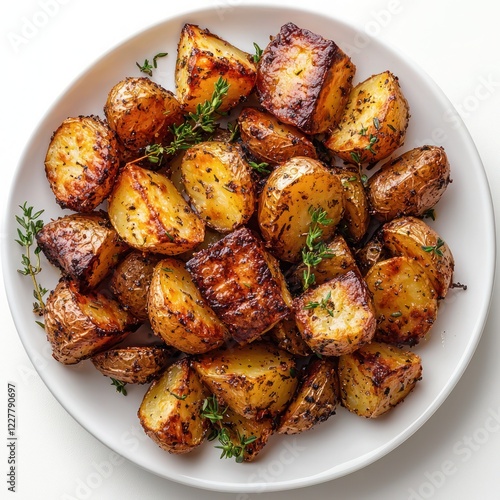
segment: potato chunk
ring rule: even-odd
[[[421,358],[416,354],[407,350],[377,342],[373,342],[352,353],[340,356],[338,370],[342,405],[350,411],[367,418],[375,418],[385,413],[402,401],[410,393],[421,378],[422,371]]]
[[[220,78],[227,80],[229,87],[228,92],[223,101],[219,111],[226,111],[232,108],[245,99],[252,92],[256,78],[256,66],[249,54],[237,48],[208,30],[192,24],[185,24],[182,29],[178,46],[178,52],[175,73],[175,80],[177,97],[187,112],[194,112],[199,104],[211,99],[216,81]]]
[[[388,71],[373,75],[355,86],[350,93],[347,105],[337,126],[325,142],[325,146],[345,161],[356,164],[376,162],[387,157],[403,144],[409,120],[409,105],[402,91],[396,76]]]
[[[228,327],[233,338],[241,344],[253,341],[275,325],[279,321],[288,315],[291,299],[283,276],[276,260],[265,249],[261,240],[249,228],[240,228],[207,248],[195,254],[186,265],[200,291],[215,312]]]
[[[281,26],[280,31],[265,48],[258,66],[256,89],[262,106],[284,123],[294,125],[307,134],[316,134],[324,132],[336,125],[341,115],[352,87],[352,81],[356,68],[350,59],[334,42],[305,29],[301,29],[291,22]]]
[[[295,319],[304,339],[314,352],[327,356],[337,356],[348,353],[371,341],[375,333],[376,323],[372,302],[365,284],[354,271],[350,271],[307,291],[294,300]]]
[[[76,212],[91,212],[109,196],[118,173],[120,163],[119,156],[119,146],[116,136],[106,123],[96,116],[80,116],[67,118],[52,135],[45,159],[45,170],[48,181],[58,204],[63,208],[71,209]]]

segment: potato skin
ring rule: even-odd
[[[68,209],[78,212],[90,212],[97,208],[110,194],[120,167],[119,145],[115,134],[103,120],[96,116],[91,115],[66,118],[52,135],[45,158],[45,173],[58,205],[64,209]]]
[[[385,222],[401,216],[408,215],[418,217],[424,215],[427,210],[435,206],[441,198],[450,182],[450,165],[443,147],[433,146],[422,146],[411,150],[386,163],[368,180],[367,193],[371,213],[378,219]]]

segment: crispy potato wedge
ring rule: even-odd
[[[292,315],[282,320],[273,327],[269,332],[269,336],[278,347],[287,351],[295,356],[304,357],[311,355],[312,351],[303,338]]]
[[[37,244],[50,262],[63,271],[65,275],[78,282],[82,289],[95,287],[113,268],[117,264],[120,256],[130,248],[120,239],[110,222],[106,212],[94,212],[87,214],[70,214],[46,223],[36,236]]]
[[[185,24],[182,29],[178,46],[178,52],[175,73],[176,94],[186,112],[194,112],[199,104],[211,99],[216,82],[220,77],[226,80],[229,85],[228,92],[224,98],[219,111],[227,111],[243,101],[253,90],[256,78],[256,66],[249,54],[239,49],[208,30],[193,24]]]
[[[212,351],[201,355],[195,356],[192,361],[192,366],[206,385],[217,398],[221,405],[226,405],[241,416],[259,420],[269,417],[276,417],[285,407],[292,397],[299,381],[295,375],[296,363],[292,355],[268,342],[256,341],[250,344]]]
[[[409,216],[395,219],[382,225],[381,233],[384,245],[392,255],[405,255],[419,263],[427,274],[439,298],[445,297],[452,282],[455,263],[453,255],[450,248],[437,232],[420,219]]]
[[[258,223],[263,236],[272,252],[279,258],[285,261],[293,263],[298,262],[301,258],[301,252],[306,244],[306,237],[311,224],[311,211],[320,209],[326,212],[326,218],[330,220],[330,224],[322,226],[322,239],[325,241],[331,238],[343,214],[343,188],[339,177],[333,173],[319,161],[308,157],[295,157],[276,168],[268,178],[259,198],[258,211]]]
[[[119,348],[113,348],[92,356],[91,360],[94,366],[104,375],[128,384],[143,384],[150,383],[156,378],[158,378],[168,365],[173,351],[163,346],[158,346],[150,345],[148,346],[131,346]]]
[[[375,332],[376,320],[371,298],[365,284],[355,271],[350,271],[305,292],[294,300],[295,320],[304,339],[313,351],[324,356],[337,356],[351,352],[372,340]]]
[[[258,65],[256,88],[261,105],[285,124],[294,125],[307,134],[318,134],[326,131],[336,125],[341,115],[352,87],[352,81],[356,68],[350,59],[334,42],[312,32],[298,27],[292,23],[287,23],[281,27],[280,31],[271,41],[264,50]]]
[[[389,71],[385,71],[379,74],[373,75],[356,85],[350,93],[347,104],[337,126],[327,138],[324,143],[326,147],[346,162],[355,164],[368,163],[374,163],[387,157],[403,144],[410,116],[409,105],[402,91],[397,77]]]
[[[209,397],[209,393],[200,381],[198,375],[190,366],[188,358],[184,358],[169,366],[159,379],[153,382],[144,396],[138,411],[139,420],[146,434],[163,449],[174,454],[182,454],[192,451],[204,441],[209,427],[209,421],[200,416],[204,398]]]
[[[376,418],[385,413],[398,404],[411,392],[422,375],[421,358],[416,354],[407,350],[377,342],[373,342],[351,353],[340,356],[338,370],[342,405],[350,411],[367,418]]]
[[[339,387],[335,361],[329,358],[311,358],[302,375],[296,394],[281,416],[277,432],[281,434],[297,434],[310,429],[315,425],[326,420],[334,415],[339,398]]]
[[[156,266],[153,273],[148,294],[148,313],[153,332],[170,345],[188,354],[203,353],[221,346],[229,336],[226,328],[203,298],[182,261],[172,258],[164,258]]]
[[[219,141],[201,142],[188,149],[183,157],[181,167],[183,185],[194,209],[201,219],[210,227],[220,232],[227,233],[248,222],[255,209],[256,199],[252,179],[251,168],[244,158],[240,145]]]
[[[120,306],[118,302],[98,292],[80,293],[76,282],[62,279],[48,297],[44,313],[45,332],[52,347],[53,357],[58,361],[64,364],[75,364],[117,344],[138,328],[140,322]]]
[[[421,216],[428,210],[436,205],[441,198],[450,182],[450,165],[443,147],[433,146],[422,146],[411,150],[386,163],[368,180],[367,193],[371,213],[378,219],[385,222],[404,215]]]
[[[110,197],[108,211],[111,222],[120,237],[132,247],[138,250],[168,255],[176,255],[192,249],[204,239],[205,226],[196,214],[192,211],[187,203],[168,178],[160,173],[150,171],[129,163],[121,172]]]
[[[97,208],[109,195],[118,174],[120,163],[119,145],[115,134],[105,122],[96,116],[79,116],[67,118],[52,135],[45,159],[45,172],[50,186],[55,196],[56,201],[63,209],[67,208],[76,212],[90,212]]]
[[[291,298],[277,260],[267,252],[261,240],[250,229],[243,227],[229,234],[206,249],[198,252],[187,262],[186,266],[199,290],[221,320],[227,325],[234,340],[241,344],[252,342],[290,313]]]
[[[425,271],[419,263],[405,256],[391,258],[373,265],[366,275],[365,280],[372,295],[373,303],[377,320],[377,330],[374,337],[375,340],[397,345],[401,344],[416,345],[429,332],[437,317],[438,306],[437,295]]]

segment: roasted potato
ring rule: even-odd
[[[148,296],[148,313],[153,332],[161,338],[168,344],[186,353],[203,353],[222,345],[228,336],[226,328],[203,298],[193,281],[183,262],[172,258],[166,258],[157,263],[152,276]]]
[[[142,384],[151,383],[155,378],[159,377],[168,365],[173,351],[163,346],[148,345],[150,346],[131,346],[119,348],[113,348],[97,354],[91,357],[92,364],[104,375],[128,384]]]
[[[392,255],[404,255],[419,263],[424,269],[440,299],[445,297],[452,282],[455,263],[451,250],[445,241],[441,239],[438,233],[422,220],[417,218],[409,216],[395,219],[384,224],[381,230],[382,239],[385,247]]]
[[[138,151],[151,144],[163,144],[172,139],[172,135],[169,130],[171,126],[180,124],[183,120],[183,109],[172,92],[167,90],[147,77],[127,77],[113,86],[108,95],[104,108],[105,115],[111,129],[115,131],[121,143],[129,150]]]
[[[208,30],[192,24],[185,24],[180,35],[175,73],[176,95],[186,112],[195,112],[198,105],[210,100],[214,91],[216,81],[220,78],[225,79],[229,85],[227,93],[218,111],[227,111],[243,101],[253,90],[256,78],[256,66],[249,54],[239,49]]]
[[[56,360],[64,364],[75,364],[117,344],[138,328],[140,322],[120,306],[118,302],[98,292],[91,292],[83,293],[79,292],[77,283],[66,279],[62,279],[48,297],[44,313],[44,327],[48,340],[52,346],[53,356]]]
[[[60,207],[78,212],[90,212],[97,208],[109,195],[118,174],[120,163],[119,145],[115,134],[103,120],[96,116],[79,116],[65,119],[52,135],[45,159],[45,173],[56,200]]]
[[[313,353],[307,343],[304,341],[295,321],[292,314],[288,317],[287,317],[276,324],[269,332],[269,336],[278,347],[287,351],[295,356],[306,357]]]
[[[371,267],[375,264],[390,257],[391,256],[381,240],[380,233],[376,232],[361,248],[357,249],[354,255],[358,268],[364,277]]]
[[[283,163],[296,156],[305,156],[317,159],[317,153],[314,145],[308,136],[295,127],[282,123],[273,115],[268,112],[252,107],[247,107],[242,109],[238,117],[238,124],[241,139],[246,150],[257,160],[272,165]]]
[[[410,116],[409,105],[402,91],[397,77],[389,71],[385,71],[379,74],[373,75],[355,86],[350,93],[347,104],[337,126],[327,138],[324,143],[326,147],[346,162],[355,164],[368,163],[374,163],[387,157],[403,144]]]
[[[70,214],[46,223],[36,235],[37,244],[49,261],[63,271],[65,275],[78,282],[82,289],[95,287],[112,269],[117,263],[121,255],[129,248],[118,236],[105,212],[94,212],[87,214]]]
[[[237,230],[205,249],[198,252],[187,262],[186,266],[199,290],[221,320],[227,325],[234,340],[241,344],[252,342],[290,313],[291,298],[277,261],[265,249],[262,241],[249,229],[245,227]]]
[[[404,215],[417,216],[422,216],[440,200],[450,182],[450,165],[443,147],[433,146],[422,146],[411,150],[386,163],[367,181],[367,193],[371,213],[378,219],[385,222]]]
[[[281,26],[280,31],[265,48],[258,65],[256,88],[261,105],[284,123],[296,126],[306,134],[319,134],[335,126],[339,120],[352,87],[352,81],[356,68],[352,61],[334,42],[308,30],[300,28],[291,22]]]
[[[274,346],[273,344],[261,341],[257,341],[241,346],[220,349],[196,356],[192,359],[192,365],[202,380],[217,398],[221,405],[226,405],[241,416],[258,420],[269,417],[276,417],[285,407],[292,397],[297,386],[296,367],[295,359],[289,353]]]
[[[325,212],[330,224],[321,226],[323,241],[330,239],[343,215],[343,188],[339,177],[334,174],[319,161],[308,157],[295,157],[276,168],[269,177],[259,198],[258,209],[258,222],[263,237],[274,255],[287,262],[298,262],[301,258],[301,253],[306,244],[307,233],[311,225],[312,210],[320,210]]]
[[[422,368],[420,356],[410,351],[378,342],[373,342],[351,353],[340,356],[338,370],[340,389],[341,404],[350,411],[367,418],[375,418],[385,413],[402,401],[413,389],[422,376]]]
[[[192,211],[187,203],[168,178],[160,173],[150,171],[133,164],[128,164],[120,173],[110,197],[108,211],[111,223],[122,239],[132,247],[142,251],[170,255],[176,255],[192,249],[204,239],[205,226],[196,214]]]
[[[366,275],[365,280],[372,296],[377,322],[377,329],[374,339],[379,341],[397,345],[401,344],[416,345],[430,330],[437,317],[438,306],[437,295],[430,281],[421,265],[405,255],[385,260],[373,265]]]
[[[198,375],[190,366],[188,358],[183,358],[169,366],[159,379],[153,382],[144,396],[138,411],[139,420],[146,434],[163,449],[171,453],[180,454],[190,452],[204,441],[209,427],[209,421],[200,416],[204,398],[209,397],[209,393],[200,381]]]
[[[210,227],[220,232],[227,233],[248,222],[255,209],[256,201],[252,179],[251,168],[244,158],[240,145],[219,141],[201,142],[188,149],[182,159],[181,168],[183,185],[194,209],[201,219]]]
[[[277,432],[281,434],[296,434],[308,430],[318,423],[326,421],[330,417],[334,415],[339,398],[339,388],[335,362],[329,358],[311,358],[303,373],[296,393],[288,406],[281,416]]]
[[[365,284],[355,271],[350,271],[305,292],[294,300],[293,306],[298,327],[305,341],[315,353],[326,356],[337,356],[351,352],[372,340],[375,332],[376,320],[371,298]]]

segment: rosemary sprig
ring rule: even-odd
[[[44,210],[39,211],[34,213],[34,208],[31,206],[27,207],[27,201],[23,205],[19,205],[22,211],[22,216],[15,216],[16,220],[20,227],[17,230],[18,237],[15,241],[24,248],[25,252],[22,254],[21,263],[24,267],[23,269],[17,269],[19,273],[25,276],[30,276],[33,284],[33,294],[35,301],[33,304],[33,312],[41,316],[44,312],[45,308],[45,304],[43,298],[48,291],[38,283],[36,276],[42,271],[40,259],[41,248],[36,245],[32,256],[31,249],[35,243],[36,236],[43,227],[43,220],[39,219]],[[31,258],[35,258],[34,264]]]
[[[116,391],[124,395],[125,396],[127,396],[127,391],[125,387],[127,385],[126,382],[123,382],[113,378],[111,378],[111,385],[116,387]]]
[[[140,71],[150,76],[153,76],[153,69],[157,69],[157,59],[168,55],[168,53],[164,52],[166,53],[159,53],[154,56],[151,64],[147,58],[141,66],[140,64],[136,62],[136,66],[138,67]]]

